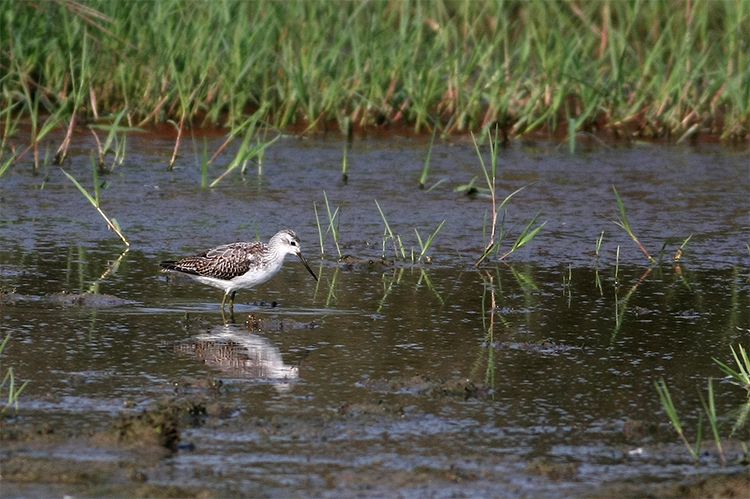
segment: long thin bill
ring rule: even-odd
[[[298,253],[298,256],[302,262],[305,267],[316,281],[318,281],[318,277],[316,275],[310,267],[308,263],[301,253]]]

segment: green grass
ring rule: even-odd
[[[94,120],[127,109],[130,127],[172,122],[179,132],[189,127],[238,126],[249,114],[262,108],[262,122],[278,128],[294,126],[303,131],[350,123],[357,129],[391,124],[421,130],[439,128],[450,133],[476,131],[496,123],[507,138],[542,130],[566,133],[573,151],[577,134],[606,130],[622,136],[689,138],[699,134],[717,134],[728,140],[747,140],[750,123],[750,48],[746,31],[750,20],[749,1],[574,2],[570,1],[413,1],[331,2],[322,0],[254,1],[147,0],[136,2],[101,0],[62,0],[34,1],[0,0],[0,109],[13,123],[21,116],[33,125],[28,143],[38,156],[38,143],[49,129]]]
[[[7,395],[1,396],[5,399],[4,403],[0,401],[0,416],[6,413],[8,409],[13,408],[17,413],[18,407],[18,401],[22,392],[26,388],[28,381],[25,382],[18,386],[13,367],[8,367],[5,371],[5,373],[0,381],[0,395],[3,391],[7,391]],[[10,333],[0,343],[0,357],[1,357],[10,339]],[[1,374],[3,369],[0,369]]]
[[[714,362],[718,364],[722,371],[727,375],[731,382],[746,389],[750,399],[750,359],[748,356],[747,352],[742,345],[738,345],[738,351],[735,351],[734,347],[730,346],[737,370],[736,370],[719,360],[714,358]]]
[[[61,168],[62,173],[70,180],[87,200],[105,220],[110,230],[114,231],[123,242],[127,248],[130,244],[117,221],[114,217],[110,217],[101,209],[100,187],[98,173],[99,168],[96,161],[92,158],[92,172],[94,191],[93,195],[72,175]]]
[[[483,238],[487,240],[482,253],[475,263],[476,268],[489,256],[493,253],[497,255],[498,260],[503,260],[533,240],[545,225],[547,221],[535,226],[539,213],[530,219],[510,248],[503,253],[499,254],[500,249],[507,235],[504,223],[507,210],[503,211],[503,216],[498,224],[498,216],[514,196],[527,187],[523,186],[508,194],[498,205],[496,187],[500,145],[497,134],[497,128],[494,135],[487,129],[490,157],[490,166],[486,164],[475,136],[472,134],[474,146],[487,187],[481,190],[473,187],[474,179],[470,182],[467,192],[472,192],[472,188],[477,192],[486,192],[491,201],[491,207],[490,232],[488,237],[484,229]],[[467,186],[459,186],[458,191],[465,190]]]
[[[699,460],[702,441],[702,414],[700,417],[697,427],[695,444],[691,445],[684,433],[683,427],[670,393],[666,383],[662,378],[654,384],[659,396],[662,408],[667,415],[670,422],[681,440],[684,444],[695,461]]]
[[[428,178],[432,153],[437,132],[437,127],[433,131],[431,139],[428,147],[420,177],[419,182],[419,188],[424,189]]]
[[[384,223],[384,229],[382,245],[382,258],[385,258],[386,254],[386,246],[389,239],[392,243],[394,252],[396,259],[406,260],[406,250],[399,235],[393,232],[384,213],[377,200],[374,200],[378,211]]]
[[[666,414],[672,426],[696,462],[700,459],[703,435],[703,417],[707,418],[718,456],[723,467],[727,462],[721,435],[721,418],[718,413],[716,405],[716,397],[713,385],[713,380],[708,378],[706,397],[700,394],[700,398],[703,411],[699,415],[696,431],[696,441],[692,445],[687,439],[680,419],[666,383],[663,379],[658,380],[655,384],[662,408]],[[745,427],[750,411],[750,361],[745,350],[742,345],[738,345],[738,354],[732,346],[731,349],[737,370],[714,358],[714,361],[728,377],[730,381],[746,390],[746,396],[742,404],[736,412],[736,419],[730,434],[731,437],[740,429]]]
[[[650,254],[635,234],[633,229],[628,219],[626,210],[623,202],[615,186],[613,184],[612,189],[615,196],[618,209],[618,219],[614,223],[623,229],[636,244],[652,266],[656,261]]]
[[[382,244],[382,258],[386,259],[386,248],[389,241],[391,241],[396,260],[409,261],[413,264],[424,263],[431,263],[432,259],[427,254],[437,236],[445,224],[446,220],[442,220],[425,240],[416,227],[414,230],[419,248],[416,251],[413,247],[408,252],[405,246],[400,235],[393,232],[386,216],[377,200],[373,200],[384,224]]]
[[[323,191],[324,200],[328,219],[328,226],[326,231],[326,235],[330,232],[334,242],[337,252],[338,257],[340,260],[343,256],[340,247],[340,212],[341,214],[340,206],[338,206],[332,211],[326,192]],[[316,221],[318,225],[318,229],[320,241],[321,255],[324,256],[323,236],[317,211],[317,207],[314,202],[313,206],[316,216]]]

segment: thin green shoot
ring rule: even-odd
[[[684,252],[685,248],[691,239],[693,235],[691,233],[682,243],[678,249],[677,250],[673,258],[674,262],[679,262],[682,258],[684,256]]]
[[[479,160],[482,171],[484,175],[488,190],[491,197],[491,228],[489,238],[482,256],[476,262],[477,267],[495,247],[496,241],[495,237],[496,233],[498,212],[500,208],[496,204],[496,182],[498,159],[498,151],[497,130],[494,139],[488,128],[487,133],[489,140],[491,162],[489,169],[486,165],[478,143],[473,133],[471,135],[475,150]]]
[[[442,184],[448,181],[447,180],[446,178],[442,178],[437,181],[428,188],[427,188],[426,192],[430,192]]]
[[[64,139],[58,148],[55,157],[56,164],[62,166],[67,156],[72,139],[72,135],[76,125],[77,119],[77,113],[85,97],[88,87],[87,82],[88,68],[87,64],[88,60],[88,41],[87,30],[83,30],[82,45],[80,60],[80,71],[77,81],[75,77],[74,62],[72,54],[70,54],[69,63],[70,69],[71,83],[75,91],[73,107]]]
[[[524,228],[510,249],[498,258],[502,260],[509,256],[529,243],[535,238],[547,222],[548,221],[543,222],[535,227],[533,227],[540,213],[537,213],[528,223]]]
[[[734,369],[720,360],[713,358],[714,361],[720,368],[730,379],[731,382],[745,389],[748,393],[748,397],[750,397],[750,359],[744,347],[740,344],[738,344],[738,349],[736,352],[733,346],[730,346],[737,370]]]
[[[46,120],[40,125],[39,121],[40,113],[39,104],[43,97],[41,91],[35,91],[33,98],[26,78],[22,77],[20,80],[23,97],[29,116],[31,128],[31,144],[17,156],[22,158],[29,150],[33,150],[33,154],[34,174],[38,173],[40,169],[39,146],[42,140],[51,132],[57,128],[63,117],[64,108],[60,107],[53,112],[50,112]],[[19,75],[23,75],[24,71],[19,67],[15,70]],[[45,102],[48,102],[45,97]]]
[[[9,138],[16,134],[17,128],[22,115],[19,111],[13,119],[13,112],[14,108],[21,105],[21,102],[16,102],[3,109],[0,115],[4,114],[5,118],[3,127],[2,140],[0,143],[0,154],[4,153]]]
[[[599,257],[603,239],[605,232],[606,231],[602,230],[596,242],[595,249],[595,255],[598,260]]]
[[[208,141],[204,136],[203,143],[203,148],[201,160],[201,189],[207,189],[208,187],[209,159],[208,161]]]
[[[700,396],[702,404],[710,426],[714,440],[721,462],[722,466],[726,465],[726,460],[722,445],[718,427],[718,418],[716,410],[715,399],[713,388],[712,379],[709,377],[707,390],[708,394],[708,400],[705,400],[702,395]]]
[[[8,367],[3,378],[0,382],[0,391],[5,390],[7,385],[7,395],[4,406],[0,411],[0,415],[4,414],[9,409],[13,407],[16,412],[18,411],[18,402],[21,394],[28,384],[28,381],[24,382],[20,387],[16,385],[15,373],[14,372],[13,367]],[[0,344],[0,355],[1,357],[10,339],[11,336],[9,332]]]
[[[252,115],[239,125],[231,129],[230,132],[225,140],[213,154],[209,160],[209,164],[212,164],[226,149],[240,133],[247,132],[252,134],[257,127],[263,115],[266,111],[269,104],[265,104]],[[264,139],[265,137],[265,131],[264,133]]]
[[[746,428],[747,422],[750,415],[750,400],[745,403],[738,409],[738,413],[734,424],[730,433],[730,437],[734,437],[737,432],[741,430]],[[744,453],[747,457],[748,454],[746,448]]]
[[[698,461],[700,453],[700,439],[695,446],[691,445],[685,436],[681,422],[665,381],[662,379],[654,383],[659,396],[662,408],[667,415],[673,427],[695,461]],[[702,420],[699,424],[699,436],[702,432]]]
[[[15,160],[16,159],[14,155],[9,156],[4,162],[0,163],[0,179],[6,173]]]
[[[344,148],[342,158],[342,181],[345,185],[348,181],[349,175],[349,151],[352,145],[353,139],[353,124],[350,117],[346,116],[343,120],[342,127],[346,135],[346,140],[344,144]]]
[[[114,152],[115,156],[115,164],[118,160],[118,156],[117,147],[119,143],[117,136],[118,132],[124,134],[130,132],[143,132],[141,128],[125,126],[120,126],[120,123],[127,113],[127,109],[122,109],[114,118],[111,124],[107,125],[88,125],[90,130],[95,139],[97,145],[98,161],[98,165],[101,171],[106,171],[106,157],[110,152]],[[95,130],[99,130],[107,132],[104,143],[101,142]],[[116,145],[113,151],[113,144]]]
[[[316,222],[317,229],[318,231],[319,241],[320,253],[321,257],[325,256],[323,233],[318,212],[317,205],[315,201],[313,201],[313,205]]]
[[[61,168],[61,170],[66,177],[73,183],[89,202],[105,220],[109,228],[117,234],[127,247],[131,244],[127,240],[115,218],[110,218],[102,209],[100,205],[100,198],[98,176],[96,163],[94,163],[93,173],[94,183],[94,195],[92,196],[87,189],[82,186],[73,176]]]
[[[419,181],[419,188],[424,189],[426,184],[429,173],[430,167],[431,157],[435,139],[437,134],[437,127],[435,127],[430,141],[424,162],[421,174]],[[430,189],[435,188],[434,184]]]
[[[337,207],[332,213],[331,208],[326,192],[323,191],[324,198],[328,220],[328,226],[327,233],[330,232],[333,238],[337,251],[338,257],[340,260],[343,256],[341,252],[339,243],[340,233],[339,229],[340,215],[340,207]]]
[[[567,288],[571,287],[572,279],[572,265],[568,263],[567,271],[567,275],[563,273],[563,286]]]
[[[636,236],[629,222],[624,204],[615,186],[613,184],[612,188],[615,195],[619,214],[618,220],[614,221],[613,222],[624,230],[636,244],[651,264],[655,264],[656,262]]]
[[[505,235],[504,224],[505,216],[504,214],[500,224],[497,223],[497,212],[494,212],[492,220],[493,225],[491,230],[490,241],[482,254],[475,264],[478,267],[491,253],[499,251],[500,246],[504,240]],[[505,207],[514,196],[523,190],[528,186],[522,186],[506,196],[503,200],[497,207],[493,206],[493,209],[500,210]],[[493,199],[493,204],[494,206],[494,197]]]
[[[576,148],[576,137],[578,124],[577,120],[573,118],[568,118],[568,148],[570,154],[575,154]]]
[[[398,247],[400,250],[402,260],[406,260],[406,251],[400,236],[400,234],[396,234],[396,240]],[[412,263],[413,261],[413,251],[412,253]]]
[[[383,250],[383,258],[385,258],[385,247],[388,239],[392,239],[394,251],[397,257],[400,252],[402,260],[406,260],[406,253],[400,238],[393,232],[384,213],[377,200],[374,201],[384,223]]]
[[[619,275],[620,253],[620,246],[618,245],[616,249],[616,260],[614,276],[614,280],[615,286],[619,286]]]
[[[177,133],[173,150],[170,160],[167,167],[167,171],[172,171],[176,162],[182,137],[184,126],[185,115],[185,111],[183,109],[183,113],[180,119],[179,123],[177,123],[173,120],[168,120],[168,123],[172,125],[176,129]]]
[[[433,243],[435,238],[445,224],[445,220],[443,220],[436,228],[427,238],[426,242],[423,242],[422,238],[419,232],[416,228],[414,230],[417,237],[418,243],[420,247],[420,252],[417,258],[416,256],[416,261],[422,261],[425,257],[427,252]]]
[[[263,154],[265,149],[277,141],[281,136],[280,134],[269,141],[265,142],[257,142],[252,145],[250,143],[254,130],[250,129],[245,136],[237,153],[224,172],[215,179],[209,186],[211,188],[215,187],[218,183],[233,171],[239,167],[244,167],[248,161]]]
[[[116,144],[114,150],[114,157],[111,169],[113,171],[115,166],[121,166],[124,162],[127,144],[127,135],[123,134],[120,138],[115,140]]]

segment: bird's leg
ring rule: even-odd
[[[231,293],[230,302],[230,309],[234,310],[233,309],[235,296],[236,294],[236,290]]]
[[[224,310],[225,302],[228,294],[226,292],[225,295],[224,295],[221,303],[221,307],[222,313]]]

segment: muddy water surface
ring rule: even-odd
[[[750,345],[749,160],[747,151],[712,146],[591,148],[572,155],[551,143],[521,143],[502,151],[499,189],[504,195],[528,184],[510,203],[504,220],[511,241],[534,213],[547,223],[537,239],[502,263],[491,262],[476,271],[489,200],[453,190],[482,175],[471,143],[460,140],[435,148],[427,191],[416,187],[427,143],[410,138],[356,140],[351,149],[349,183],[340,182],[341,142],[284,138],[267,151],[262,169],[230,174],[215,190],[200,189],[200,169],[187,146],[175,172],[164,171],[173,142],[133,137],[125,163],[103,177],[102,207],[119,221],[132,243],[128,253],[56,166],[34,177],[27,164],[12,168],[0,181],[0,336],[12,335],[1,361],[28,384],[18,406],[2,423],[2,496],[78,494],[101,495],[393,495],[611,495],[611,490],[680,495],[665,486],[727,476],[722,487],[747,471],[740,442],[749,440],[746,426],[725,442],[728,464],[722,467],[710,441],[697,467],[666,422],[652,383],[665,378],[692,439],[707,378],[722,376],[711,357],[730,361],[729,345]],[[158,261],[236,240],[267,238],[282,226],[295,229],[321,281],[317,283],[291,258],[277,278],[255,290],[239,291],[233,317],[221,318],[220,291],[158,273]],[[414,227],[424,236],[446,219],[426,266],[396,261],[389,242],[383,262],[383,223],[373,200],[377,200],[407,248],[417,247]],[[342,264],[330,236],[321,260],[313,201],[324,218],[323,190],[340,213]],[[611,220],[617,217],[612,184],[621,192],[637,235],[655,256],[665,246],[663,263],[649,269],[639,250]],[[725,382],[715,382],[723,433],[728,436],[745,393]],[[65,168],[90,186],[89,150],[82,146]],[[692,238],[679,265],[670,258],[689,234]],[[209,174],[212,180],[231,159],[229,155]],[[605,231],[599,258],[594,255],[595,240]],[[617,247],[621,246],[618,279],[614,280]]]

